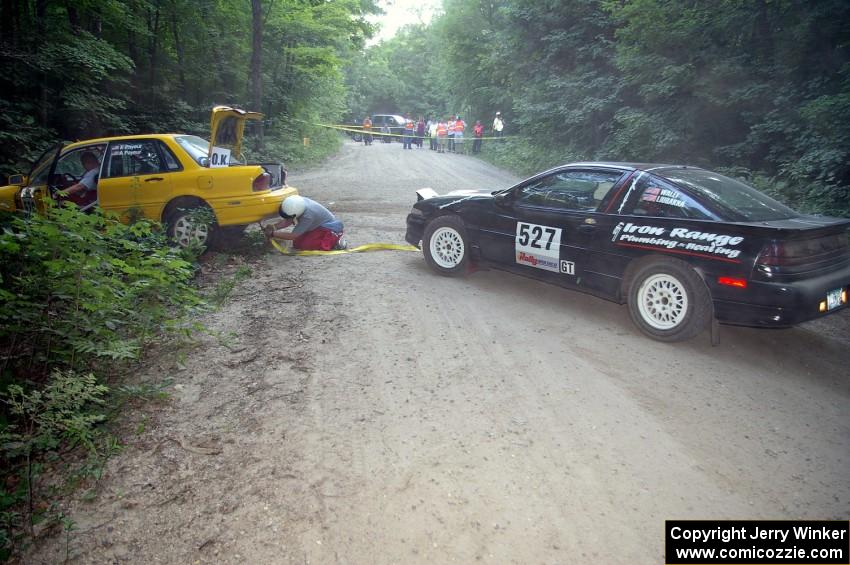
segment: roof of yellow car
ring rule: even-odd
[[[146,139],[157,138],[155,139],[169,138],[181,135],[188,135],[190,134],[170,133],[164,134],[151,133],[147,134],[142,134],[118,136],[88,139],[76,141],[66,146],[66,148],[71,148],[84,145],[88,145],[100,143],[106,143],[110,141],[115,141],[148,138]]]

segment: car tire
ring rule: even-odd
[[[361,134],[354,133],[352,136],[353,141],[360,143],[363,139]]]
[[[423,235],[422,248],[426,262],[438,274],[446,276],[460,276],[467,273],[470,261],[469,257],[470,251],[466,229],[461,219],[456,216],[447,215],[438,217],[431,221],[426,227]]]
[[[167,228],[166,233],[169,238],[180,247],[184,248],[196,246],[201,247],[209,247],[213,241],[217,227],[214,222],[211,224],[194,221],[199,210],[209,210],[210,215],[214,213],[206,204],[195,204],[178,207],[169,213],[166,218]]]
[[[687,264],[676,259],[656,258],[638,267],[630,278],[627,301],[631,318],[641,331],[654,339],[665,342],[677,342],[693,338],[707,328],[713,314],[712,303],[709,292],[700,276]]]

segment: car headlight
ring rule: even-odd
[[[412,208],[410,214],[416,216],[424,217],[425,213],[420,210],[416,208]]]

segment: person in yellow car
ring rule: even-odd
[[[316,201],[300,196],[291,196],[282,202],[279,214],[284,219],[274,225],[265,227],[266,235],[275,239],[292,241],[294,249],[305,250],[317,250],[328,251],[336,249],[347,249],[347,243],[343,235],[343,224],[328,210]],[[296,226],[290,231],[283,231],[291,225]]]
[[[95,154],[89,151],[85,151],[80,156],[80,161],[86,171],[77,183],[60,192],[62,196],[71,198],[82,207],[87,207],[97,199],[97,188],[100,163]]]

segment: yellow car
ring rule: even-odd
[[[0,187],[0,211],[23,210],[30,213],[44,209],[44,198],[62,199],[69,192],[75,195],[68,198],[84,209],[97,205],[104,210],[117,213],[126,220],[139,216],[163,222],[170,237],[179,245],[209,245],[217,235],[276,215],[284,198],[297,194],[297,190],[286,185],[286,172],[282,164],[243,164],[231,161],[231,157],[241,156],[241,144],[246,120],[260,119],[263,115],[225,107],[215,107],[212,112],[211,131],[212,144],[197,136],[177,134],[153,134],[103,138],[81,141],[49,150],[36,162],[29,175],[11,175],[8,186]],[[93,185],[84,190],[81,185]]]

